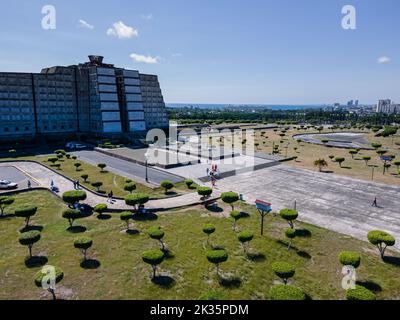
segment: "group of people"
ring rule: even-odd
[[[209,176],[211,181],[212,186],[213,188],[216,187],[217,178],[220,174],[219,169],[218,171],[218,166],[215,164],[214,163],[211,167],[211,171],[208,167],[207,170],[207,176]]]
[[[79,180],[75,180],[73,181],[74,187],[75,190],[79,190],[80,188],[80,184]]]

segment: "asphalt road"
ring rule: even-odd
[[[0,168],[0,180],[8,180],[15,183],[18,183],[18,188],[13,190],[25,189],[27,186],[28,178],[24,173],[12,166],[3,166],[1,167]],[[38,185],[33,181],[31,179],[31,183],[32,187]],[[0,189],[0,192],[6,192],[11,190],[6,190]]]
[[[146,173],[145,166],[144,166],[127,161],[123,160],[94,151],[78,151],[73,153],[79,157],[77,158],[87,162],[96,165],[99,163],[105,163],[107,166],[107,170],[112,172],[132,179],[145,181]],[[159,185],[161,181],[165,180],[169,180],[175,183],[180,182],[184,180],[182,177],[149,167],[148,168],[148,174],[149,182]]]

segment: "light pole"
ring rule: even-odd
[[[148,177],[148,160],[146,156],[145,165],[145,178],[146,182],[149,182]]]

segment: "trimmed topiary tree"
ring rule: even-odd
[[[342,163],[346,160],[345,159],[344,157],[336,157],[335,160],[335,162],[339,163],[339,166],[342,167]]]
[[[74,207],[75,205],[81,201],[82,201],[86,200],[87,196],[86,192],[82,190],[71,190],[73,191],[68,191],[64,193],[62,197],[64,202],[66,202],[70,207]]]
[[[5,208],[9,206],[14,203],[15,199],[15,198],[8,196],[0,196],[0,216],[3,216],[5,211]]]
[[[125,199],[125,203],[130,206],[133,206],[136,211],[138,208],[138,206],[143,205],[149,201],[149,196],[145,194],[141,193],[137,193],[135,194],[131,194],[126,196]]]
[[[127,226],[127,231],[131,230],[130,229],[130,220],[133,219],[133,215],[132,212],[126,211],[127,212],[122,212],[120,216],[120,220],[125,222]]]
[[[85,183],[89,182],[87,180],[89,177],[89,175],[87,174],[82,174],[81,177],[84,181]]]
[[[165,190],[165,194],[167,194],[169,190],[172,190],[170,189],[174,188],[174,184],[170,181],[169,180],[165,180],[160,183],[161,187]]]
[[[376,297],[374,293],[366,288],[359,285],[356,285],[355,289],[351,289],[347,290],[346,295],[346,299],[349,300],[354,300],[358,301],[363,300],[369,301],[376,300]]]
[[[22,233],[19,238],[19,243],[24,246],[27,246],[29,251],[29,257],[32,258],[32,248],[34,244],[38,242],[41,238],[41,235],[39,231],[29,231],[31,232]]]
[[[103,163],[101,163],[96,166],[99,168],[100,168],[100,172],[102,172],[103,174],[105,167],[106,169],[107,165]]]
[[[361,258],[360,254],[356,252],[344,251],[339,254],[339,259],[340,263],[344,266],[351,266],[355,268],[357,268],[359,267],[361,262]]]
[[[100,193],[100,189],[103,185],[103,182],[99,181],[94,181],[96,182],[92,182],[91,185],[92,186],[96,188],[98,193],[99,191]]]
[[[285,208],[287,209],[282,209],[280,212],[280,216],[289,223],[290,228],[294,229],[294,222],[298,217],[298,211],[293,209],[289,209]]]
[[[306,300],[306,294],[300,289],[296,287],[288,285],[281,285],[283,284],[274,286],[270,289],[269,296],[270,300],[287,301]]]
[[[136,184],[133,182],[128,182],[130,183],[126,183],[124,186],[124,190],[130,193],[131,195],[133,191],[136,190]]]
[[[368,238],[369,242],[377,247],[380,253],[381,259],[384,260],[385,252],[387,248],[387,247],[394,246],[395,244],[395,238],[391,235],[383,231],[377,230],[368,233]]]
[[[190,179],[186,179],[188,180],[185,180],[185,183],[188,189],[191,189],[194,183],[194,181]]]
[[[239,200],[239,196],[237,193],[233,192],[225,192],[221,194],[221,197],[222,201],[230,205],[231,205],[232,211],[234,211],[234,203],[238,201]]]
[[[74,247],[80,250],[83,255],[84,261],[88,260],[87,259],[87,250],[92,247],[93,241],[91,238],[87,237],[79,237],[74,240]]]
[[[74,165],[76,169],[76,171],[79,171],[79,168],[83,165],[80,163],[74,163]]]
[[[82,218],[82,215],[80,211],[75,209],[66,209],[62,214],[62,216],[63,218],[68,220],[70,227],[73,227],[73,224],[76,219]]]
[[[19,206],[19,207],[15,209],[15,216],[20,217],[25,219],[25,227],[26,229],[29,225],[30,218],[35,215],[37,211],[37,207],[29,205],[22,205],[24,206]]]
[[[237,221],[241,219],[242,217],[242,216],[241,212],[235,210],[231,212],[230,215],[231,216],[233,220],[233,224],[232,227],[233,231],[237,231],[236,230]]]
[[[102,214],[108,210],[108,206],[105,204],[100,204],[96,205],[93,209],[94,212],[97,213],[98,213],[99,217],[103,215]]]
[[[292,228],[290,228],[285,231],[285,235],[289,240],[288,247],[288,249],[289,251],[292,245],[293,239],[297,238],[296,237],[296,230]]]
[[[148,234],[150,237],[151,238],[159,241],[161,245],[161,250],[164,251],[165,251],[165,246],[163,240],[162,240],[165,234],[163,230],[159,227],[153,227],[155,226],[148,228]]]
[[[56,288],[55,285],[62,281],[64,277],[64,273],[61,269],[57,267],[45,266],[42,270],[37,273],[34,279],[34,282],[37,287],[45,289],[52,294],[53,300],[56,300],[56,296],[55,292]],[[51,269],[49,268],[52,268],[54,274],[52,280],[51,273]],[[51,285],[51,281],[54,281],[54,286]]]
[[[287,284],[288,280],[288,279],[292,278],[295,274],[295,267],[292,265],[288,263],[284,262],[276,262],[272,264],[272,269],[276,275],[280,278],[281,278],[285,285]]]
[[[157,266],[163,262],[164,258],[164,253],[160,250],[156,249],[158,250],[148,250],[142,253],[142,260],[146,263],[152,266],[153,274],[152,273],[152,278],[153,280],[156,276]]]
[[[207,244],[209,244],[210,236],[212,234],[216,231],[216,229],[214,225],[210,224],[205,224],[203,227],[203,231],[207,236]]]
[[[202,200],[207,198],[211,196],[213,189],[209,187],[199,186],[197,189],[198,194],[202,197]]]
[[[359,153],[359,151],[357,150],[350,150],[349,153],[351,156],[353,160],[355,158],[353,157]]]
[[[369,156],[363,156],[363,160],[365,161],[366,165],[368,165],[368,163],[371,159],[371,157]]]
[[[211,250],[207,252],[207,258],[209,262],[214,264],[216,267],[217,274],[219,277],[219,268],[220,264],[227,261],[228,259],[228,253],[224,250]]]
[[[248,246],[249,242],[253,240],[254,236],[253,232],[246,230],[247,231],[243,231],[238,234],[238,239],[241,244],[244,251],[244,253],[246,253],[248,249]]]

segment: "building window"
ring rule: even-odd
[[[4,129],[5,132],[9,132],[9,128],[7,127],[5,128]]]
[[[15,131],[18,132],[19,130],[18,126],[17,128],[16,126]]]
[[[29,131],[29,127],[25,127],[25,131]]]
[[[53,128],[54,131],[56,128],[56,126],[54,124],[52,128]]]

